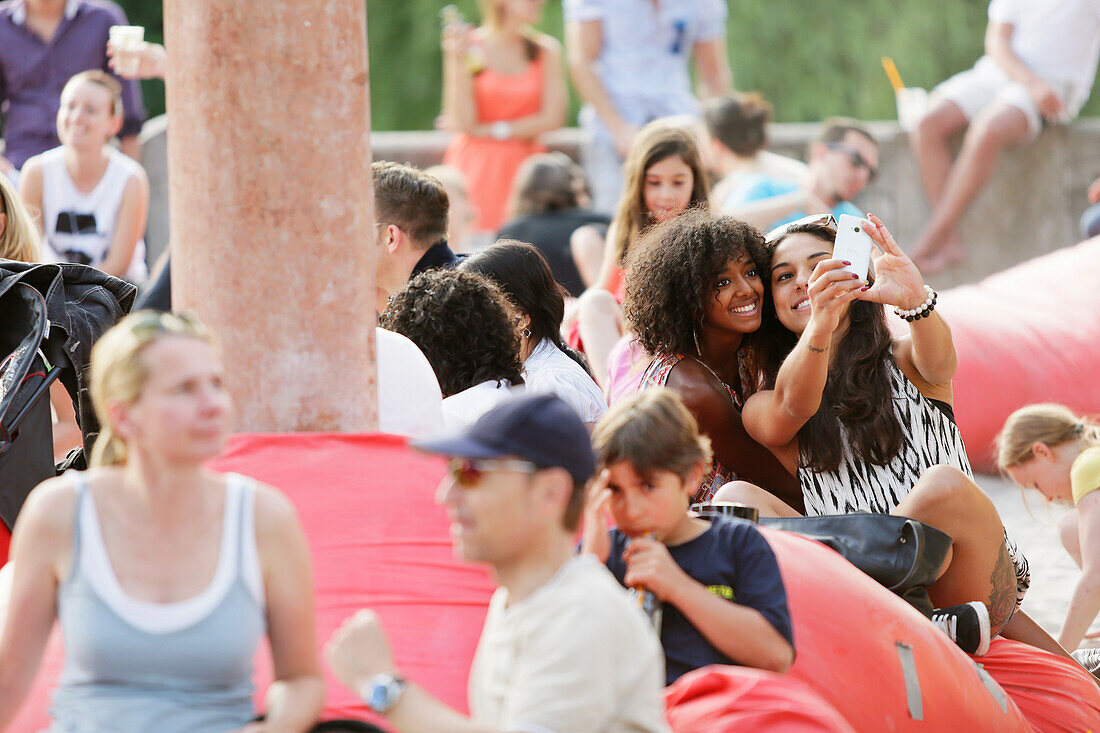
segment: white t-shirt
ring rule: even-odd
[[[585,423],[595,424],[607,410],[607,402],[600,388],[578,363],[565,354],[548,339],[544,339],[529,356],[524,363],[524,380],[528,393],[554,394],[571,406]]]
[[[440,433],[444,428],[441,391],[435,374],[427,359],[414,342],[400,334],[376,327],[376,358],[378,381],[379,430],[383,432],[418,438]]]
[[[1077,108],[1087,99],[1091,91],[1100,55],[1100,0],[992,0],[989,7],[989,21],[1014,25],[1011,41],[1012,50],[1036,75],[1055,86],[1069,107]]]
[[[523,391],[522,386],[512,387],[507,380],[489,380],[442,399],[442,409],[444,426],[447,432],[460,430],[476,422],[483,414],[515,394]]]
[[[114,148],[109,148],[109,161],[103,176],[90,193],[78,191],[66,167],[63,146],[42,153],[39,157],[43,177],[42,212],[45,236],[42,241],[43,260],[47,262],[72,262],[99,267],[107,256],[115,230],[125,188],[129,180],[140,168],[140,164]],[[130,281],[140,283],[149,276],[145,261],[145,244],[143,239],[138,240],[125,276]]]
[[[668,731],[664,715],[664,660],[660,642],[644,615],[602,563],[590,555],[579,555],[562,566],[550,581],[522,601],[508,606],[508,591],[503,587],[494,592],[470,672],[469,701],[474,721],[502,730],[535,733],[604,733]]]

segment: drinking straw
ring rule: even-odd
[[[894,62],[889,56],[882,56],[881,62],[888,77],[895,91],[904,88],[904,84],[898,72]]]

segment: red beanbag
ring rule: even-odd
[[[717,733],[723,731],[750,733],[757,731],[782,731],[786,733],[856,733],[850,724],[828,703],[806,685],[791,677],[752,668],[713,665],[695,670],[682,676],[666,690],[666,716],[674,733]]]
[[[991,444],[1009,414],[1019,407],[1036,402],[1060,402],[1082,413],[1100,413],[1100,379],[1096,378],[1100,356],[1100,236],[1026,262],[971,285],[954,288],[941,294],[937,307],[952,328],[959,364],[954,381],[954,410],[974,469],[989,471],[993,468]]]

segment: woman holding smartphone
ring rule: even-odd
[[[771,247],[764,333],[772,344],[762,370],[763,389],[747,398],[742,415],[747,433],[772,450],[799,479],[807,514],[886,513],[918,519],[954,537],[951,556],[928,593],[940,609],[933,616],[968,653],[984,654],[990,637],[998,633],[1066,656],[1066,651],[1018,609],[1030,580],[1026,562],[1008,538],[993,504],[974,482],[966,452],[951,409],[951,381],[957,365],[950,329],[935,309],[936,295],[878,218],[872,216],[866,229],[873,241],[874,278],[863,279],[845,269],[851,262],[832,258],[837,223],[828,216],[806,218],[774,230],[765,238]],[[765,515],[790,516],[798,514],[789,505],[758,487],[741,483],[725,486],[715,498],[753,503]],[[888,331],[884,304],[909,323],[909,333],[895,338]]]
[[[495,232],[500,228],[513,179],[521,163],[532,154],[545,151],[538,141],[539,135],[561,127],[565,118],[567,103],[561,44],[555,39],[531,28],[540,20],[543,0],[480,0],[484,24],[475,29],[463,23],[455,10],[446,16],[442,42],[444,59],[443,78],[444,92],[442,126],[457,133],[444,153],[444,164],[455,167],[465,176],[478,217],[474,230]]]

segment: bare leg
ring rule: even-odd
[[[949,534],[954,540],[946,569],[928,591],[935,606],[942,607],[966,603],[977,600],[985,603],[989,610],[991,630],[995,636],[1007,623],[1015,607],[1016,583],[1015,571],[1004,541],[1004,528],[994,505],[985,493],[963,472],[949,466],[935,466],[924,472],[911,492],[891,514],[917,519]]]
[[[735,481],[723,485],[714,495],[712,502],[730,502],[744,504],[756,508],[761,516],[774,517],[796,517],[802,515],[773,494],[753,484],[743,481]]]
[[[621,308],[611,293],[599,288],[589,288],[578,300],[578,322],[579,332],[592,373],[600,386],[605,389],[608,385],[608,358],[612,349],[623,333],[623,318]]]
[[[583,282],[586,287],[590,287],[597,281],[602,265],[604,255],[605,239],[596,227],[586,225],[575,230],[570,237],[570,249],[572,257]]]
[[[987,108],[973,120],[964,138],[962,149],[946,180],[940,200],[936,203],[932,219],[913,249],[913,260],[923,269],[932,269],[938,265],[942,268],[944,260],[958,259],[962,251],[955,228],[964,211],[988,181],[1000,153],[1006,146],[1023,142],[1028,136],[1028,124],[1024,113],[1015,107],[1000,103]]]
[[[928,111],[910,134],[911,148],[918,167],[926,194],[933,207],[938,204],[952,165],[952,155],[950,147],[950,139],[953,135],[966,127],[968,121],[961,109],[953,102],[942,100]]]
[[[1079,526],[1079,516],[1076,508],[1066,514],[1059,520],[1058,527],[1059,536],[1064,547],[1068,553],[1079,567],[1083,565],[1078,526]]]
[[[1079,666],[1081,665],[1052,637],[1038,624],[1028,616],[1020,609],[1014,614],[1009,622],[1002,630],[1001,635],[1011,640],[1018,641],[1069,659]]]

